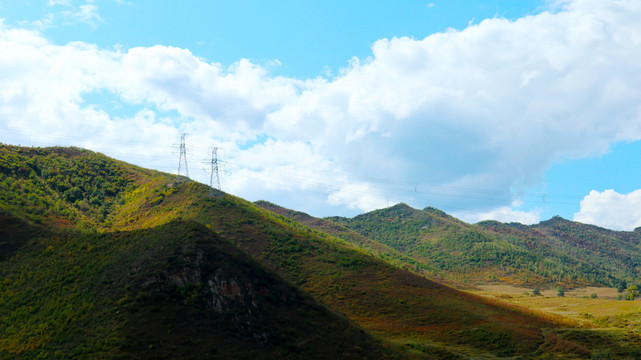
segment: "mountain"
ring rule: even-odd
[[[275,204],[265,201],[257,201],[255,204],[265,209],[293,220],[323,233],[331,235],[344,240],[365,250],[372,255],[383,259],[390,263],[407,270],[411,270],[417,273],[430,274],[431,277],[436,277],[440,270],[430,266],[425,262],[412,258],[393,248],[380,242],[373,240],[337,223],[328,220],[313,217],[305,213],[284,208]]]
[[[334,358],[339,357],[369,358],[374,355],[390,353],[384,347],[345,318],[337,315],[263,268],[199,223],[175,221],[152,229],[104,234],[89,234],[72,232],[45,235],[22,248],[20,259],[3,263],[3,269],[13,275],[5,278],[3,290],[0,296],[3,322],[2,351],[12,357],[37,358],[47,354],[59,358],[172,358],[249,357],[253,358],[304,357]]]
[[[109,223],[139,188],[137,182],[147,179],[148,171],[113,161],[103,156],[76,149],[31,149],[4,147],[0,149],[3,187],[0,217],[0,273],[3,280],[0,290],[0,358],[179,358],[348,358],[401,357],[396,351],[388,349],[345,317],[339,315],[257,263],[237,248],[203,225],[193,221],[175,219],[156,226],[129,230],[107,229]],[[58,179],[69,184],[63,186],[42,175],[53,164],[67,170]],[[105,193],[101,201],[85,201],[114,183],[123,185]],[[79,191],[71,198],[68,191],[76,187]],[[35,193],[42,196],[30,198]]]
[[[428,208],[421,210],[414,209],[402,203],[389,208],[374,211],[351,218],[332,217],[327,219],[389,246],[405,254],[439,269],[454,279],[465,282],[474,283],[490,280],[494,278],[508,279],[511,283],[528,284],[531,280],[536,280],[536,273],[525,267],[530,264],[546,261],[543,257],[486,231],[480,231],[477,227],[467,224],[436,209]],[[555,264],[550,260],[551,266],[563,266]]]
[[[414,266],[411,259],[389,245],[383,246],[362,237],[352,242],[310,227],[228,194],[217,192],[211,198],[207,186],[166,174],[129,165],[86,150],[71,148],[36,149],[0,145],[0,249],[8,251],[0,260],[0,357],[119,358],[415,358],[439,359],[515,357],[585,357],[600,349],[616,348],[619,354],[630,354],[641,345],[636,337],[619,332],[612,336],[576,328],[556,317],[545,316],[448,287],[402,268]],[[442,221],[452,227],[465,225],[434,210],[436,229]],[[392,255],[392,263],[375,256],[375,251]]]
[[[433,208],[418,210],[401,203],[389,208],[378,210],[351,218],[333,217],[326,219],[393,248],[417,260],[442,270],[452,278],[472,284],[497,281],[527,286],[558,286],[573,287],[589,285],[602,285],[613,286],[623,281],[634,282],[641,274],[641,232],[618,232],[569,221],[557,217],[532,227],[516,223],[505,224],[494,221],[487,221],[472,225],[463,222]]]

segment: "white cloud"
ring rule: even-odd
[[[500,207],[487,212],[478,212],[474,213],[466,212],[460,212],[454,213],[455,216],[470,223],[474,223],[486,220],[494,220],[502,222],[515,222],[528,225],[538,223],[540,220],[541,211],[537,209],[532,211],[523,211],[507,206]]]
[[[40,31],[42,31],[50,27],[54,24],[55,19],[55,15],[52,13],[47,13],[49,14],[45,14],[42,18],[35,20],[31,22],[31,26]]]
[[[71,1],[72,0],[48,0],[47,4],[49,5],[47,6],[53,6],[60,5],[69,7],[72,6]]]
[[[288,205],[307,201],[313,207],[371,209],[386,205],[386,198],[405,201],[417,207],[440,204],[471,210],[484,217],[532,223],[539,213],[521,211],[510,205],[519,196],[515,191],[536,184],[554,159],[602,154],[613,142],[641,140],[641,71],[637,59],[641,59],[641,1],[607,1],[577,0],[555,3],[555,10],[511,21],[500,18],[485,20],[462,31],[451,30],[418,40],[407,38],[380,39],[373,45],[371,58],[354,60],[335,77],[300,80],[272,76],[267,69],[244,59],[227,68],[195,56],[188,50],[165,46],[109,51],[82,42],[56,46],[36,32],[0,26],[0,72],[4,77],[0,93],[0,125],[23,143],[26,133],[46,134],[47,143],[82,143],[109,153],[140,154],[138,163],[154,165],[167,154],[168,142],[185,130],[204,156],[211,143],[224,143],[229,151],[228,161],[236,163],[227,190],[252,199],[265,198]],[[115,115],[85,100],[89,95],[103,92],[135,110],[130,115]],[[96,24],[101,21],[94,4],[86,3],[69,11],[68,18]],[[399,192],[418,187],[437,189],[398,196]],[[173,166],[163,165],[162,170],[173,171]]]
[[[162,46],[148,48],[133,48],[122,59],[122,66],[116,86],[126,100],[137,103],[152,102],[164,110],[176,110],[183,116],[204,121],[214,121],[228,130],[232,128],[240,129],[250,134],[262,128],[262,123],[270,110],[296,98],[297,90],[295,80],[268,77],[264,69],[246,60],[241,60],[228,69],[224,69],[218,64],[210,64],[192,55],[188,50]]]
[[[365,209],[369,210],[383,208],[391,205],[389,201],[380,190],[373,188],[370,184],[362,183],[352,183],[343,186],[330,194],[328,198],[328,202],[333,205],[337,205],[346,206],[352,209],[364,210]]]
[[[581,202],[581,206],[580,211],[574,214],[574,220],[612,229],[629,231],[641,226],[641,190],[637,190],[627,194],[622,194],[618,193],[613,190],[607,190],[600,192],[592,190]]]
[[[95,27],[97,27],[99,23],[103,22],[103,18],[99,15],[97,6],[91,3],[87,3],[79,6],[70,10],[61,11],[61,15],[69,22],[78,22],[86,24]]]
[[[641,14],[641,3],[636,1],[598,2],[580,0],[567,3],[565,10],[525,17],[516,21],[489,19],[461,31],[452,30],[420,40],[405,38],[382,39],[374,44],[372,58],[364,62],[356,61],[335,80],[316,83],[305,91],[298,102],[289,105],[269,117],[268,128],[279,136],[310,139],[322,152],[338,160],[342,168],[365,174],[378,174],[425,183],[495,191],[509,205],[511,189],[531,186],[538,182],[551,161],[565,156],[580,157],[603,153],[613,142],[641,139],[641,88],[640,84],[641,70],[635,60],[641,56],[641,25],[634,19]],[[468,201],[459,206],[483,207],[483,201]]]

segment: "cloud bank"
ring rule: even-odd
[[[263,198],[318,215],[367,211],[401,200],[417,207],[436,206],[472,221],[492,218],[530,222],[538,222],[539,210],[525,211],[517,207],[520,191],[539,183],[551,162],[562,157],[582,157],[602,154],[613,142],[641,140],[641,12],[641,2],[629,0],[608,1],[578,0],[557,2],[547,11],[513,21],[499,18],[489,19],[460,31],[451,30],[421,39],[402,38],[382,39],[373,44],[370,58],[353,58],[337,77],[299,80],[271,75],[265,68],[243,59],[228,68],[193,55],[189,50],[165,46],[119,50],[101,49],[88,43],[53,44],[38,32],[0,25],[0,131],[4,142],[41,145],[59,144],[84,146],[161,170],[173,171],[171,147],[180,132],[188,132],[199,162],[212,144],[223,147],[228,174],[223,180],[223,189],[253,200]],[[589,201],[584,199],[585,208],[607,208]],[[86,14],[95,21],[95,9],[86,8]],[[205,172],[193,176],[206,182]]]
[[[592,224],[616,230],[621,230],[630,231],[641,226],[641,190],[637,190],[627,194],[620,194],[613,190],[607,190],[602,192],[592,191],[581,202],[581,209],[574,216],[575,221]]]

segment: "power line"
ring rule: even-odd
[[[316,177],[298,171],[299,167],[302,171],[306,169],[297,164],[287,164],[295,169],[288,169],[288,174],[265,170],[285,165],[276,161],[268,161],[246,158],[239,162],[222,161],[213,156],[207,163],[211,169],[213,164],[217,167],[227,164],[230,168],[243,169],[253,172],[260,172],[263,176],[278,180],[275,184],[291,185],[292,183],[305,184],[322,189],[330,193],[338,190],[356,195],[373,195],[374,191],[367,194],[361,191],[347,190],[340,186],[351,184],[350,180],[363,181],[370,187],[388,192],[413,193],[417,196],[443,197],[476,200],[492,200],[502,202],[509,201],[513,198],[504,192],[495,190],[448,185],[439,185],[427,184],[347,173],[341,171],[323,170],[323,177],[328,181],[323,181]],[[518,192],[525,203],[542,203],[548,205],[552,204],[565,205],[584,198],[584,195],[580,195]],[[201,151],[205,148],[187,145],[185,139],[187,133],[182,133],[179,149],[179,160],[177,178],[177,183],[181,182],[181,174],[184,167],[185,177],[189,179],[189,173],[187,161],[187,152],[196,149]],[[28,132],[28,133],[0,128],[0,132],[5,132],[45,138],[49,135]],[[210,187],[213,188],[214,180],[220,190],[220,174],[210,169]],[[132,153],[129,157],[162,161],[161,157],[147,156],[142,156],[138,153]],[[114,143],[132,145],[143,145],[136,142],[135,141],[110,141]],[[58,138],[73,140],[82,138],[70,136],[62,136]],[[119,146],[118,153],[127,157],[127,152],[121,150],[125,147]],[[216,163],[212,164],[214,159]]]

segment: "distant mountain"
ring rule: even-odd
[[[565,220],[557,217],[533,226],[527,226],[515,223],[505,224],[494,221],[487,221],[472,225],[463,222],[433,208],[417,210],[402,203],[389,208],[374,211],[351,218],[331,217],[326,219],[388,246],[428,265],[442,270],[452,278],[470,283],[500,281],[529,286],[565,286],[604,285],[613,286],[622,281],[635,282],[641,274],[641,231],[629,232],[618,232]]]
[[[621,282],[636,283],[641,275],[641,231],[626,232],[622,231],[615,231],[555,217],[536,225],[526,226],[520,224],[498,225],[492,222],[485,222],[477,224],[479,228],[487,231],[520,247],[529,249],[547,259],[566,265],[570,270],[564,269],[554,270],[550,267],[542,264],[535,270],[544,275],[552,281],[574,283],[583,279],[591,283],[612,286],[616,286]]]
[[[381,258],[404,269],[413,271],[417,273],[423,273],[428,274],[432,277],[436,277],[440,271],[424,262],[408,256],[382,243],[364,236],[335,222],[324,219],[313,217],[305,213],[284,208],[275,204],[265,201],[257,201],[255,204],[265,209],[284,216],[285,217],[296,221],[320,232],[328,234],[347,241],[367,251],[374,256]]]
[[[617,348],[618,353],[631,354],[641,343],[625,333],[610,338],[595,332],[588,334],[546,317],[457,290],[402,269],[416,266],[412,259],[395,249],[352,234],[349,241],[336,236],[345,232],[338,228],[331,235],[219,191],[209,198],[209,187],[188,180],[177,184],[175,176],[132,166],[92,152],[73,148],[34,149],[0,145],[0,251],[0,340],[0,358],[412,358],[443,359],[523,356],[531,358],[584,357],[601,348]],[[433,229],[468,226],[435,210]],[[399,218],[413,211],[400,208]]]

